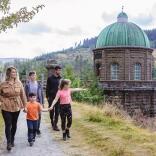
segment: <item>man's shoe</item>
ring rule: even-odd
[[[66,133],[63,133],[63,140],[66,141]]]
[[[69,129],[66,129],[66,132],[67,138],[71,138]]]
[[[7,145],[7,150],[10,151],[11,151],[12,147],[10,143],[8,144]]]
[[[59,131],[61,130],[57,127],[54,127],[53,130],[55,131]]]

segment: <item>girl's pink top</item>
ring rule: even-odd
[[[65,90],[58,90],[56,97],[57,96],[58,96],[60,100],[60,104],[71,104],[72,100],[71,95],[71,90],[69,89]]]

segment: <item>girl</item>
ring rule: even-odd
[[[50,108],[48,109],[51,110],[52,110],[54,106],[57,102],[59,99],[60,101],[60,110],[61,122],[61,126],[63,134],[63,140],[66,141],[66,137],[70,138],[70,134],[69,130],[72,124],[72,116],[71,101],[72,103],[71,94],[72,92],[85,90],[86,89],[74,88],[70,88],[71,81],[66,79],[62,80],[61,80],[59,89],[53,102]],[[67,120],[67,125],[66,122],[66,118]]]

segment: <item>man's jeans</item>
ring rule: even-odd
[[[57,127],[58,119],[59,118],[60,106],[59,102],[57,102],[54,107],[49,113],[51,121],[52,126],[55,128]],[[50,107],[54,99],[50,98],[49,97],[48,104],[49,102],[49,107]]]

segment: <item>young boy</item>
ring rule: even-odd
[[[48,109],[43,109],[41,105],[41,104],[36,101],[36,94],[34,93],[29,93],[29,101],[26,106],[24,111],[27,113],[27,117],[26,115],[27,120],[28,134],[28,141],[31,147],[35,141],[36,134],[38,126],[39,113],[42,111],[48,111]]]
[[[43,88],[40,82],[37,81],[37,75],[35,71],[31,71],[30,73],[29,71],[29,80],[26,84],[25,87],[25,91],[27,98],[28,102],[29,100],[29,93],[35,93],[36,95],[37,102],[39,102],[43,107],[44,109],[44,101]],[[41,112],[39,115],[38,126],[37,131],[37,135],[40,135],[41,133],[40,129],[41,117]]]

